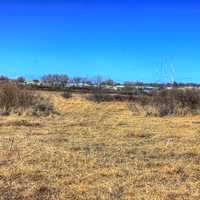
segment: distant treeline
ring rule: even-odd
[[[146,83],[142,82],[126,81],[123,83],[119,83],[111,79],[105,79],[101,76],[97,76],[92,78],[81,77],[77,76],[72,78],[67,75],[63,74],[48,74],[43,76],[39,79],[30,80],[26,80],[26,78],[22,76],[18,77],[15,79],[11,79],[5,76],[0,76],[0,83],[5,82],[13,82],[18,85],[19,85],[28,89],[35,90],[58,91],[64,91],[84,93],[93,93],[98,92],[118,94],[127,95],[148,94],[165,89],[183,88],[184,89],[200,88],[200,84],[194,83],[179,83],[175,82],[171,83]]]
[[[25,77],[21,76],[17,77],[16,79],[12,79],[6,76],[2,75],[0,75],[0,82],[4,81],[13,81],[19,83],[34,83],[36,84],[43,83],[47,85],[51,85],[53,86],[55,85],[64,86],[68,84],[73,84],[74,86],[87,85],[94,85],[98,86],[103,85],[109,85],[113,86],[115,85],[134,86],[142,86],[161,87],[200,87],[200,83],[191,83],[193,82],[185,83],[181,82],[165,83],[156,83],[158,82],[149,83],[138,81],[125,81],[122,83],[117,82],[111,79],[105,79],[101,76],[96,76],[92,78],[78,76],[76,77],[72,77],[72,78],[67,75],[63,74],[47,74],[38,79],[27,80]]]

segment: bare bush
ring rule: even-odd
[[[36,96],[38,97],[36,98],[35,99],[34,105],[31,108],[29,114],[37,116],[47,116],[53,113],[53,114],[57,113],[55,114],[59,114],[54,111],[54,107],[53,106],[48,99],[40,96]]]
[[[32,105],[33,105],[34,96],[32,92],[26,90],[18,87],[17,85],[8,83],[9,84],[2,84],[0,87],[0,108],[2,113],[9,113],[12,111],[10,110],[15,110],[19,108],[25,109]]]
[[[82,85],[83,81],[82,83],[82,77],[74,77],[72,80],[72,82],[76,84],[76,87],[79,87],[81,83]]]
[[[180,90],[182,89],[174,89],[172,90],[164,90],[157,92],[150,96],[140,96],[137,100],[137,102],[148,110],[147,115],[165,116],[168,115],[185,115],[189,113],[193,114],[198,113],[200,106],[200,93],[198,90],[192,89]]]
[[[113,101],[114,100],[112,96],[108,94],[106,94],[102,92],[94,92],[94,93],[90,95],[87,99],[91,101],[97,102],[98,103],[108,101]]]
[[[37,95],[33,92],[25,89],[16,85],[17,84],[5,83],[7,84],[2,84],[0,87],[0,113],[3,115],[9,114],[12,112],[14,112],[20,114],[24,111],[31,108],[32,109],[37,111],[40,110],[41,112],[52,109],[48,102],[46,101],[41,97]],[[40,107],[43,107],[41,105],[46,108],[45,109]]]
[[[124,102],[129,101],[134,101],[136,99],[134,95],[129,95],[115,94],[111,94],[105,93],[101,91],[95,91],[94,93],[90,95],[87,99],[92,101],[99,102],[97,103],[102,102],[104,102],[119,101],[121,102],[126,101]]]
[[[73,95],[69,92],[66,91],[62,93],[61,96],[66,99],[73,97],[71,96]]]

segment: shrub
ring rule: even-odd
[[[142,97],[137,99],[137,103],[138,102],[146,109],[147,113],[147,115],[163,116],[170,115],[185,115],[189,113],[193,114],[197,113],[200,107],[200,93],[199,91],[194,89],[190,90],[172,89],[174,90],[163,90],[155,93],[151,96]]]
[[[47,116],[51,114],[51,113],[55,113],[54,110],[53,106],[48,99],[41,97],[37,96],[37,99],[36,97],[35,102],[33,106],[32,106],[30,111],[31,115],[39,116],[43,115],[41,116]]]
[[[110,95],[100,92],[96,92],[92,94],[87,98],[87,99],[91,101],[98,102],[98,103],[106,101],[113,101],[113,97]]]
[[[108,94],[102,91],[98,92],[96,91],[88,97],[88,101],[89,100],[97,102],[106,102],[115,101],[119,101],[123,102],[124,101],[134,101],[136,99],[134,95],[130,95],[118,94]]]
[[[153,96],[152,103],[153,107],[159,108],[158,109],[160,117],[161,116],[169,115],[174,114],[180,114],[184,115],[188,113],[186,112],[194,113],[199,109],[200,105],[200,95],[199,91],[195,90],[186,90],[175,89],[171,90],[164,90],[158,93],[157,95]]]
[[[0,86],[0,108],[1,112],[8,113],[12,111],[10,110],[15,110],[19,108],[25,109],[30,106],[33,105],[34,96],[32,92],[26,90],[18,87],[17,85],[8,83],[9,84],[4,84]]]
[[[53,110],[51,109],[54,109],[50,105],[46,99],[46,101],[41,97],[35,94],[34,92],[30,91],[11,83],[5,83],[7,84],[2,84],[0,87],[0,113],[3,115],[8,114],[12,112],[20,114],[26,110],[31,109],[35,112],[41,112],[46,113]]]
[[[148,105],[151,100],[152,98],[153,97],[147,94],[140,94],[136,96],[135,101],[136,102],[143,106],[147,105],[147,103]]]
[[[69,92],[66,92],[66,91],[62,93],[61,96],[66,99],[73,97],[71,96],[73,95]]]

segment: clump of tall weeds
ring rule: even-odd
[[[18,86],[17,84],[11,83],[5,83],[0,85],[0,114],[3,115],[7,115],[11,113],[14,113],[21,114],[28,110],[32,112],[33,115],[40,114],[48,114],[53,111],[53,107],[49,102],[48,100],[38,95],[34,92]]]

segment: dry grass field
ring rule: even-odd
[[[127,199],[140,200],[149,200],[200,199],[200,116],[188,117],[166,117],[162,118],[138,116],[134,116],[125,102],[113,102],[96,104],[78,96],[66,100],[58,94],[50,94],[51,98],[59,115],[54,114],[47,117],[16,116],[12,115],[0,117],[0,200],[9,200],[13,199],[20,200],[65,200],[69,199],[74,200],[84,199],[115,200]]]

